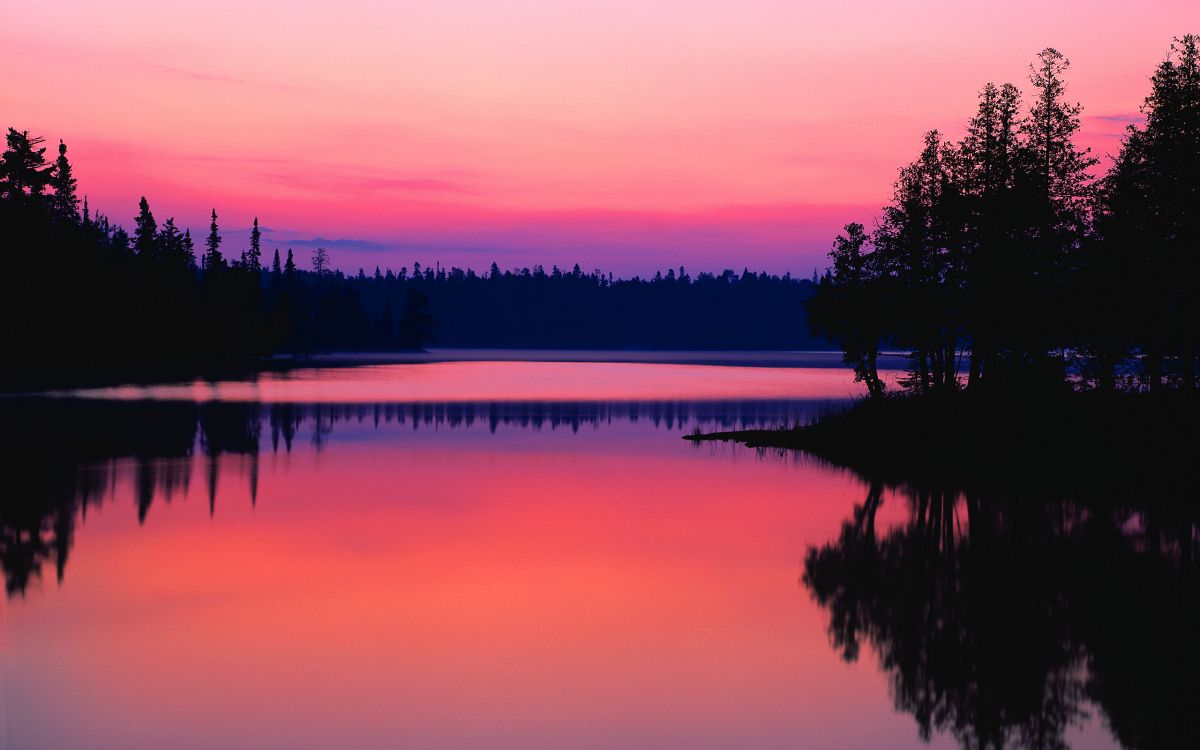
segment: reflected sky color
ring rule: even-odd
[[[824,614],[796,582],[805,541],[831,537],[862,488],[844,475],[693,446],[644,422],[510,441],[511,429],[479,442],[400,430],[334,431],[320,452],[303,440],[292,453],[262,456],[256,505],[251,507],[243,457],[224,457],[215,516],[211,517],[199,478],[168,504],[156,504],[140,529],[132,508],[134,471],[119,472],[114,502],[90,510],[61,587],[51,582],[8,605],[9,746],[26,748],[273,747],[789,747],[806,742],[831,747],[875,747],[883,736],[919,747],[908,717],[893,715],[882,680],[869,665],[847,668],[828,647]]]
[[[782,409],[806,410],[828,394],[832,375],[847,389],[851,376],[840,370],[791,368],[789,398],[759,412],[738,410],[779,388],[772,367],[750,368],[715,378],[722,389],[739,382],[743,401],[641,402],[640,412],[584,406],[584,422],[525,422],[519,403],[500,421],[443,419],[453,405],[339,403],[355,393],[375,393],[406,367],[426,367],[462,389],[460,403],[490,382],[494,399],[530,378],[553,394],[601,387],[608,370],[593,363],[492,363],[370,366],[259,386],[281,398],[321,383],[327,397],[288,416],[287,405],[207,404],[194,413],[185,405],[52,401],[54,419],[90,430],[61,444],[96,446],[107,424],[117,458],[102,462],[85,447],[63,457],[44,486],[56,487],[73,454],[93,463],[78,470],[103,479],[81,511],[61,583],[48,564],[24,592],[3,602],[3,742],[22,750],[192,748],[785,748],[949,748],[947,736],[921,742],[912,718],[893,709],[886,677],[870,657],[848,666],[829,645],[828,615],[799,583],[805,550],[833,539],[866,490],[860,479],[805,459],[679,439],[694,423],[741,417],[778,424]],[[700,366],[625,364],[647,400],[672,373],[694,373]],[[1077,749],[1112,747],[1102,725],[1092,720],[1067,737]],[[890,493],[876,520],[882,530],[907,518],[907,505]],[[675,376],[675,393],[709,394],[713,377]],[[11,469],[22,478],[40,470],[36,460]],[[491,376],[456,379],[469,364]],[[90,416],[71,422],[71,410],[86,407]],[[277,419],[295,434],[279,441]],[[574,407],[542,403],[539,414]]]
[[[152,400],[364,403],[392,401],[415,402],[584,401],[642,401],[803,398],[814,399],[846,399],[866,392],[844,369],[799,367],[745,367],[677,364],[585,362],[480,362],[371,365],[351,368],[308,368],[282,373],[264,373],[242,381],[203,381],[166,385],[135,385],[67,391],[60,395],[105,399]]]
[[[1198,30],[1200,12],[1193,1],[1059,3],[854,0],[838,3],[771,0],[653,3],[543,0],[430,2],[221,0],[200,4],[129,0],[58,0],[10,7],[0,33],[0,61],[14,73],[5,84],[2,122],[67,141],[91,205],[128,224],[143,193],[160,221],[169,216],[203,235],[210,206],[221,214],[234,255],[243,247],[253,215],[266,226],[266,245],[308,251],[321,237],[342,268],[441,262],[463,266],[580,265],[630,274],[683,265],[694,271],[747,266],[806,274],[823,260],[835,230],[848,220],[868,221],[888,194],[898,167],[916,156],[922,131],[936,127],[956,136],[974,108],[976,92],[986,80],[1026,83],[1028,64],[1043,46],[1056,46],[1071,58],[1070,96],[1086,104],[1083,139],[1102,155],[1114,152],[1121,129],[1136,118],[1151,74],[1174,36]]]

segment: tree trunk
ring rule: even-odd
[[[871,397],[877,398],[882,396],[884,391],[883,384],[878,375],[878,362],[877,364],[878,353],[877,348],[872,348],[868,356],[867,362],[868,392]]]

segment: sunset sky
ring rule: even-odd
[[[343,270],[434,263],[474,267],[573,264],[629,275],[684,265],[693,271],[746,267],[808,275],[818,265],[841,223],[869,220],[888,193],[897,168],[916,153],[922,131],[935,127],[957,136],[974,107],[976,91],[988,80],[1026,85],[1027,65],[1041,47],[1056,46],[1072,60],[1069,96],[1085,104],[1084,140],[1104,156],[1137,111],[1153,69],[1175,36],[1200,30],[1200,2],[911,2],[848,0],[831,4],[777,0],[622,2],[438,0],[434,2],[213,0],[205,3],[167,3],[160,0],[47,0],[6,9],[0,32],[0,62],[5,68],[0,122],[66,142],[91,205],[128,226],[144,193],[160,222],[170,216],[202,235],[215,205],[231,252],[242,248],[253,215],[266,227],[266,248],[293,246],[302,258],[323,243]]]

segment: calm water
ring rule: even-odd
[[[1000,737],[1015,745],[1115,748],[1114,730],[1132,747],[1171,747],[1191,698],[1148,668],[1120,629],[1091,634],[1081,624],[1106,613],[1087,610],[1070,562],[1097,542],[1076,537],[1067,505],[1048,514],[1008,505],[984,512],[955,497],[893,488],[804,459],[680,440],[690,430],[800,422],[858,392],[847,373],[831,368],[642,363],[431,362],[303,371],[239,382],[99,390],[3,402],[4,466],[12,490],[3,501],[3,739],[9,748],[613,748],[952,747]],[[1178,601],[1186,609],[1128,624],[1161,623],[1163,648],[1180,646],[1174,621],[1195,615],[1195,588],[1153,568],[1127,587]],[[1105,539],[1119,547],[1140,525],[1122,516]],[[1030,555],[1028,523],[1050,536]]]

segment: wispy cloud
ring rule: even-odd
[[[372,240],[351,238],[297,237],[276,237],[273,232],[263,231],[267,242],[272,245],[287,246],[341,248],[367,251],[388,249],[395,246],[390,243],[384,243]]]
[[[158,69],[175,76],[193,80],[242,85],[249,82],[244,79],[220,73],[214,73],[159,64],[155,66]]]
[[[403,193],[449,193],[467,195],[475,195],[481,192],[479,188],[466,182],[435,177],[397,177],[377,176],[376,171],[347,166],[311,165],[306,169],[287,172],[262,172],[257,175],[262,180],[314,192],[343,194],[388,192]]]
[[[1145,116],[1140,113],[1115,113],[1113,114],[1098,114],[1085,116],[1087,119],[1103,123],[1115,124],[1123,126],[1140,124],[1145,121]]]

